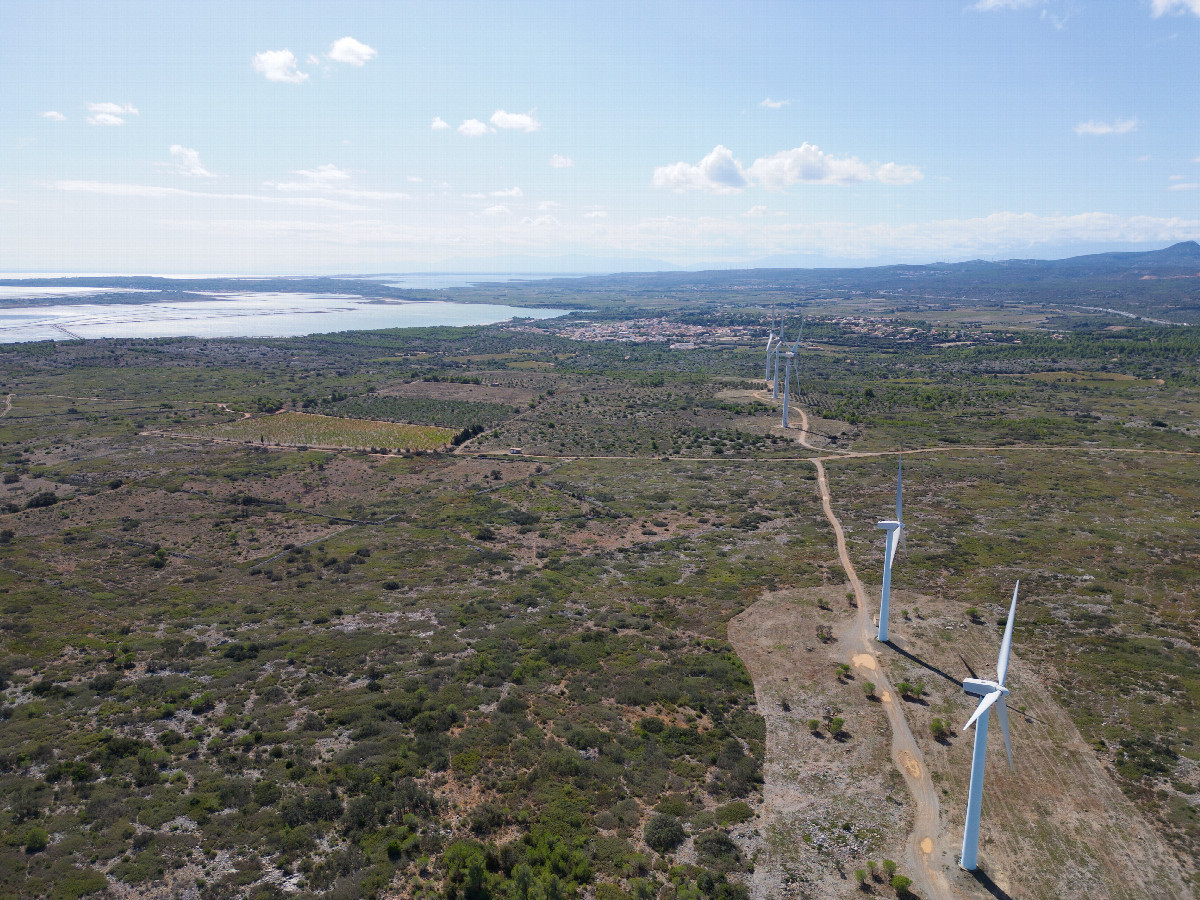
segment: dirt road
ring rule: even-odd
[[[900,699],[876,661],[875,652],[878,645],[872,635],[871,603],[849,557],[843,529],[832,508],[830,491],[823,461],[815,458],[818,486],[824,513],[835,533],[838,555],[855,595],[857,612],[853,626],[846,638],[849,662],[875,683],[892,732],[892,758],[904,778],[915,805],[914,826],[906,846],[906,870],[912,878],[920,896],[928,898],[951,898],[953,894],[939,861],[945,857],[945,848],[939,846],[939,809],[936,789],[904,715]]]
[[[10,393],[5,397],[5,406],[2,412],[0,410],[0,417],[7,416],[11,410],[13,405],[13,399],[16,394]]]

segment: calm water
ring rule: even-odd
[[[405,327],[459,326],[489,324],[517,317],[543,319],[565,314],[560,310],[540,310],[501,305],[452,303],[447,301],[371,303],[360,297],[339,294],[261,293],[221,294],[208,301],[122,305],[77,304],[50,306],[0,308],[0,343],[79,338],[231,337],[285,337],[344,331]]]

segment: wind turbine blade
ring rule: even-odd
[[[1017,599],[1019,588],[1019,578],[1014,590],[998,661],[997,672],[997,681],[1004,686],[1009,662]]]
[[[1005,699],[1002,697],[996,705],[999,723],[1003,737],[1010,767],[1013,771],[1013,762],[1012,751],[1009,733]]]
[[[906,536],[907,528],[903,526],[899,529],[899,541],[901,544],[901,548],[907,560],[907,543]]]
[[[889,542],[888,555],[888,563],[891,564],[896,554],[902,532],[902,529],[897,529],[898,533],[892,536],[892,540]]]
[[[967,722],[963,727],[963,731],[969,729],[982,715],[986,714],[990,707],[998,701],[1003,695],[1001,691],[994,691],[984,697],[980,702],[975,711]]]
[[[796,340],[794,344],[792,345],[791,352],[795,353],[797,350],[802,337],[804,325],[803,319]]]
[[[898,459],[898,475],[896,497],[896,521],[902,522],[902,455]]]

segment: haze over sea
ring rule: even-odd
[[[449,300],[415,301],[330,293],[248,291],[232,293],[205,293],[212,299],[138,303],[71,303],[0,308],[0,343],[78,338],[241,337],[284,337],[367,329],[483,325],[515,318],[545,319],[563,315],[566,311],[525,308],[499,304],[460,303]],[[439,290],[479,283],[557,277],[539,275],[427,273],[413,275],[383,275],[367,278],[401,289]],[[77,298],[82,294],[102,296],[113,288],[26,286],[0,286],[0,300],[39,299],[56,296]],[[80,277],[67,275],[27,277]]]

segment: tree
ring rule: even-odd
[[[666,854],[676,849],[684,840],[686,836],[683,828],[679,821],[674,816],[654,815],[645,827],[643,834],[647,845],[661,854]]]
[[[862,688],[865,696],[869,699],[875,699],[875,691],[876,685],[872,682],[868,681],[863,683]]]
[[[893,861],[889,859],[884,859],[882,862],[882,867],[886,875],[889,879],[895,876],[897,868],[897,864]]]
[[[819,719],[813,718],[808,720],[807,725],[811,733],[818,734],[820,730],[820,724]]]
[[[930,723],[930,729],[935,740],[941,741],[945,740],[948,735],[948,729],[946,724],[941,718],[933,718]]]
[[[910,896],[910,889],[912,885],[912,880],[906,876],[900,875],[896,875],[891,880],[890,885],[895,890],[898,897],[906,897]]]
[[[845,722],[843,718],[839,717],[835,717],[831,720],[829,728],[830,733],[836,737],[842,734]]]
[[[866,888],[867,870],[860,868],[854,871],[856,881],[861,890]]]
[[[28,853],[35,853],[42,852],[46,847],[48,843],[48,836],[45,830],[39,827],[35,827],[30,829],[27,835],[25,848]]]

